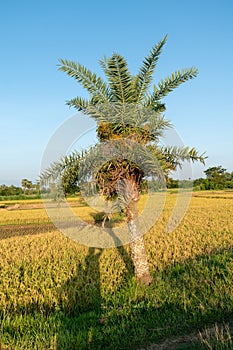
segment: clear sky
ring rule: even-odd
[[[221,165],[233,172],[233,159],[232,155],[233,145],[233,91],[232,87],[233,77],[233,0],[183,0],[107,1],[81,1],[75,0],[59,1],[45,1],[13,0],[0,2],[0,30],[1,35],[0,78],[0,183],[20,185],[22,177],[34,181],[38,178],[42,156],[50,137],[61,124],[76,112],[65,105],[65,101],[78,95],[85,96],[84,91],[76,82],[57,69],[58,59],[65,58],[80,62],[101,75],[98,60],[104,56],[108,56],[117,51],[128,59],[130,71],[135,74],[143,59],[153,45],[168,34],[168,39],[155,73],[155,83],[169,75],[175,70],[195,65],[199,70],[199,77],[184,84],[174,91],[164,100],[167,105],[166,117],[171,120],[184,143],[195,147],[209,156],[205,166],[194,166],[194,177],[200,177],[209,166]],[[81,117],[80,124],[85,121]]]

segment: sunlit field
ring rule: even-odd
[[[31,234],[29,229],[24,235],[15,225],[34,224],[42,225],[49,222],[47,211],[33,202],[20,202],[20,208],[0,209],[0,313],[1,319],[0,334],[0,349],[138,349],[149,342],[158,342],[210,326],[217,322],[230,322],[233,312],[233,192],[193,192],[189,207],[180,225],[171,233],[166,233],[166,226],[177,198],[177,193],[166,193],[166,202],[162,212],[154,227],[144,236],[153,283],[147,288],[136,283],[133,277],[133,270],[129,246],[107,249],[85,247],[66,237],[58,231],[48,227],[47,232]],[[71,210],[85,221],[94,222],[93,210],[78,200]],[[12,226],[11,230],[16,230],[12,235],[4,236],[6,225]],[[140,212],[147,199],[145,195],[139,204]]]

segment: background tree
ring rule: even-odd
[[[220,166],[209,167],[208,169],[204,171],[205,175],[206,175],[206,179],[202,178],[196,179],[194,182],[194,186],[202,190],[209,190],[229,188],[233,188],[233,173],[230,173],[220,165]]]
[[[140,197],[140,187],[145,176],[145,169],[148,174],[158,176],[158,164],[153,160],[156,158],[164,174],[168,175],[171,170],[175,170],[184,160],[204,162],[204,156],[199,154],[194,148],[183,147],[161,147],[159,141],[165,129],[171,127],[170,123],[160,114],[165,111],[165,104],[161,101],[166,95],[183,83],[197,76],[197,69],[193,67],[174,72],[171,76],[161,81],[150,90],[154,72],[167,37],[165,37],[158,44],[153,46],[150,52],[143,61],[138,73],[134,76],[129,72],[126,59],[116,52],[109,58],[101,59],[100,64],[106,77],[106,81],[82,65],[65,59],[61,59],[59,69],[75,79],[79,83],[89,92],[90,96],[89,100],[77,96],[66,103],[71,106],[95,119],[97,123],[97,135],[101,144],[113,146],[113,141],[118,141],[117,147],[122,148],[123,154],[126,149],[135,153],[134,161],[121,156],[119,151],[118,156],[108,161],[99,168],[98,158],[101,153],[101,148],[94,148],[82,155],[76,155],[76,159],[72,155],[65,160],[52,164],[50,168],[42,174],[41,179],[45,181],[53,179],[63,173],[67,183],[77,184],[79,173],[79,179],[90,178],[90,174],[95,180],[99,190],[106,200],[110,200],[119,194],[124,204],[126,216],[130,233],[130,245],[137,279],[146,284],[150,284],[151,280],[143,239],[138,231],[137,222],[137,203]],[[86,166],[91,164],[92,174],[85,173],[85,169],[79,167],[82,158]],[[130,148],[133,143],[143,146],[137,148],[137,152]],[[140,158],[143,162],[144,171],[140,165]]]
[[[28,194],[32,192],[33,190],[34,188],[35,190],[35,185],[32,183],[33,182],[28,180],[27,183],[27,190]]]
[[[23,180],[22,178],[21,185],[23,189],[24,194],[25,196],[27,188],[28,180],[24,178]]]
[[[219,166],[211,167],[204,171],[205,174],[208,179],[213,178],[217,178],[215,179],[219,178],[224,177],[222,176],[226,173],[226,169],[224,169],[221,165]]]
[[[26,193],[30,193],[34,188],[35,190],[35,185],[32,183],[33,182],[27,179],[22,179],[21,183],[23,190],[25,196]]]

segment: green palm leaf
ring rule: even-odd
[[[132,77],[128,69],[127,63],[125,59],[121,55],[114,53],[111,57],[104,62],[102,60],[102,66],[107,77],[109,82],[109,86],[111,91],[111,102],[115,102],[128,103],[132,102],[133,89],[132,84]]]
[[[167,163],[171,165],[171,169],[175,170],[178,167],[182,167],[182,162],[185,161],[193,161],[191,162],[199,161],[204,164],[205,164],[205,160],[206,158],[205,153],[201,154],[194,148],[186,147],[171,146],[169,147],[162,147],[161,150],[167,162]]]
[[[194,67],[192,67],[188,69],[184,69],[181,71],[174,72],[171,76],[166,78],[158,83],[158,87],[157,88],[155,84],[154,86],[154,91],[147,99],[145,103],[145,105],[149,107],[152,106],[156,105],[161,99],[167,95],[181,84],[197,76],[198,72],[198,70]]]
[[[75,78],[84,88],[88,90],[88,91],[92,97],[94,96],[98,101],[99,103],[102,102],[108,101],[109,97],[108,89],[106,83],[99,77],[94,73],[93,73],[88,69],[82,65],[78,63],[64,59],[60,59],[60,63],[59,70],[63,71],[63,72],[67,73],[67,75]]]
[[[64,172],[68,172],[72,175],[76,174],[77,177],[80,162],[86,152],[82,152],[80,153],[76,151],[74,151],[69,155],[65,156],[58,161],[54,162],[50,164],[50,167],[43,171],[40,175],[40,183],[43,185],[47,185],[52,182],[57,182],[62,176],[63,178]],[[75,172],[72,170],[75,169]]]
[[[74,107],[79,111],[81,111],[85,113],[90,105],[90,102],[87,100],[80,97],[75,97],[77,98],[74,98],[66,102],[66,104],[70,107]]]
[[[145,97],[145,93],[146,93],[149,87],[152,80],[154,71],[157,63],[159,59],[163,47],[167,40],[167,36],[165,36],[158,44],[153,47],[149,55],[145,58],[137,76],[136,75],[135,84],[135,88],[137,92],[137,98],[136,102],[138,103],[142,101]]]

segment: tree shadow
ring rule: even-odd
[[[68,315],[72,316],[78,313],[88,311],[92,309],[99,310],[101,306],[100,281],[100,277],[99,260],[102,253],[102,249],[90,247],[87,255],[83,264],[81,262],[77,265],[76,272],[75,276],[67,280],[66,284],[61,287],[60,292],[60,305],[63,312]]]
[[[197,256],[153,272],[154,281],[146,290],[133,284],[131,279],[126,280],[133,275],[133,266],[129,254],[124,246],[118,246],[117,249],[126,266],[123,284],[119,282],[119,287],[114,295],[101,295],[101,283],[100,265],[104,250],[97,248],[90,247],[87,254],[77,266],[73,277],[67,280],[65,284],[60,288],[60,299],[57,305],[34,303],[27,305],[22,304],[22,299],[17,301],[16,309],[9,310],[9,318],[3,319],[2,329],[8,338],[17,337],[19,344],[26,333],[27,340],[35,337],[45,339],[46,331],[51,339],[51,334],[56,334],[56,345],[52,348],[48,346],[43,348],[56,350],[99,349],[133,349],[153,341],[157,342],[173,338],[177,335],[184,335],[203,328],[216,322],[227,322],[233,315],[232,269],[233,255],[233,249],[214,250],[210,253]],[[116,244],[120,243],[113,231],[112,236]],[[52,328],[51,332],[47,331],[50,326]],[[31,326],[36,324],[36,329]]]
[[[87,339],[92,328],[104,327],[105,320],[103,315],[101,290],[100,259],[105,249],[101,248],[89,247],[88,252],[83,263],[78,263],[75,276],[67,280],[67,282],[61,287],[59,301],[60,309],[63,315],[58,334],[57,339],[56,349],[85,349],[85,344],[87,344]],[[117,249],[118,253],[125,265],[125,271],[122,280],[124,283],[128,280],[133,277],[134,272],[132,259],[119,239],[115,234],[114,231],[108,228],[108,231],[113,240],[113,245]],[[73,343],[67,344],[67,333],[70,333],[72,339],[72,331],[79,329],[78,342],[76,339]],[[116,288],[121,289],[121,283]]]
[[[200,271],[208,266],[210,276],[216,270],[216,276],[220,281],[227,276],[228,272],[223,261],[225,253],[213,251],[211,255],[198,256],[195,260],[190,259],[182,263],[178,263],[174,266],[169,266],[159,272],[154,273],[154,283],[146,289],[133,287],[135,298],[131,300],[130,291],[131,285],[126,283],[122,291],[117,292],[123,298],[122,302],[110,307],[110,312],[106,308],[106,299],[103,310],[101,291],[99,266],[102,249],[90,248],[85,260],[85,268],[78,266],[77,275],[66,283],[65,288],[69,289],[67,296],[66,310],[57,339],[57,349],[134,349],[143,344],[148,344],[156,339],[157,342],[162,341],[166,338],[174,339],[175,333],[181,336],[202,328],[207,325],[228,320],[232,317],[232,310],[228,309],[231,301],[231,293],[222,296],[218,295],[219,304],[215,304],[214,297],[212,301],[210,283],[214,284],[218,282],[205,280],[206,274],[198,285],[196,281],[201,278]],[[132,263],[124,247],[116,247],[127,266],[127,275],[132,276]],[[77,288],[81,280],[88,285],[80,295]],[[171,295],[164,296],[164,290],[173,291]],[[158,306],[151,301],[158,298]],[[181,297],[182,293],[191,294],[187,296]],[[132,341],[124,339],[127,335]],[[233,257],[233,251],[227,258]],[[161,301],[158,293],[163,295]],[[188,300],[192,300],[192,304],[188,304]],[[70,339],[70,344],[65,343]],[[206,299],[209,295],[210,300]]]

